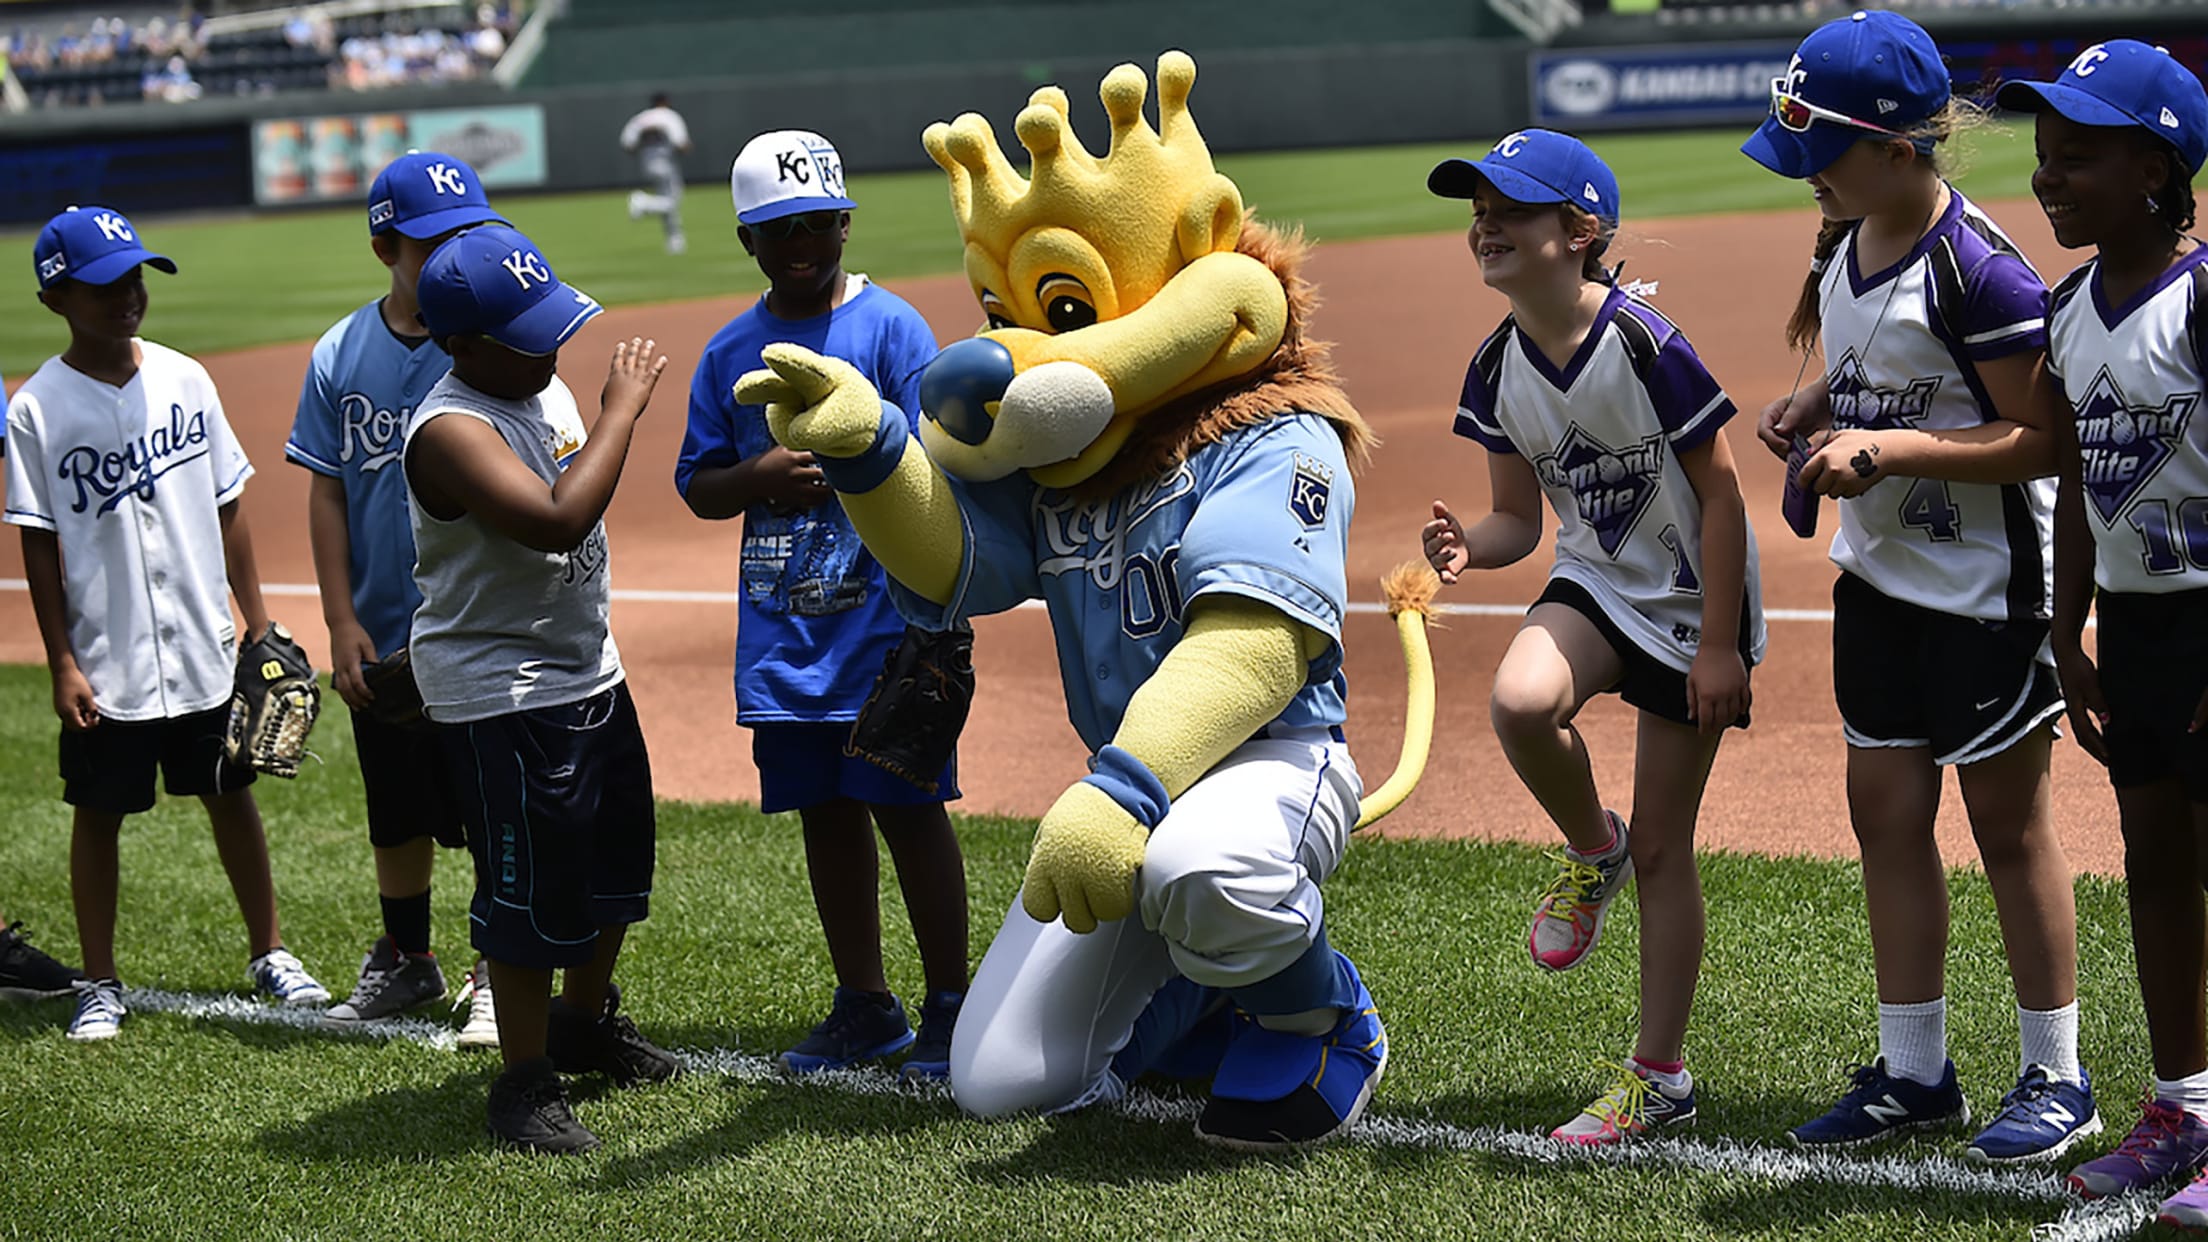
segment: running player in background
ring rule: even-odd
[[[430,730],[381,722],[372,713],[363,670],[407,647],[410,621],[422,598],[414,583],[415,551],[398,460],[406,418],[450,369],[450,357],[432,345],[417,313],[416,286],[424,262],[441,242],[462,228],[497,221],[474,170],[449,154],[408,152],[376,176],[367,199],[372,252],[389,271],[388,290],[326,331],[313,350],[284,456],[311,472],[308,522],[325,617],[330,633],[334,686],[350,710],[384,930],[367,953],[351,997],[328,1010],[334,1021],[361,1021],[388,1017],[446,994],[446,980],[431,945],[431,887],[437,847],[466,848],[465,831],[447,788],[440,751]],[[496,1046],[497,1031],[488,975],[478,960],[469,985],[471,1016],[459,1039],[466,1046]]]
[[[112,1038],[127,1015],[115,954],[120,832],[125,816],[153,808],[157,770],[171,795],[200,797],[249,936],[248,976],[256,990],[289,1005],[324,1004],[330,996],[283,944],[262,822],[250,788],[256,773],[223,757],[239,646],[228,597],[234,593],[250,641],[269,627],[240,498],[253,469],[233,435],[212,382],[196,360],[136,336],[148,303],[143,264],[173,274],[175,263],[144,248],[129,220],[109,208],[73,206],[46,223],[33,249],[41,302],[69,324],[70,345],[23,384],[8,406],[7,521],[22,528],[25,571],[53,682],[64,801],[72,805],[71,885],[86,976],[67,1035],[81,1041]]]
[[[631,220],[650,214],[662,217],[667,253],[680,256],[687,249],[679,215],[684,188],[679,157],[691,149],[690,135],[683,117],[673,109],[665,92],[653,95],[650,106],[632,117],[624,126],[620,139],[623,149],[636,155],[645,189],[630,192],[628,203]]]
[[[2208,459],[2196,429],[2208,375],[2208,249],[2186,235],[2195,219],[2192,179],[2208,158],[2208,97],[2197,77],[2161,49],[2130,39],[2088,46],[2054,82],[2010,82],[1997,95],[2006,110],[2036,113],[2038,167],[2031,182],[2060,244],[2096,253],[2055,287],[2048,316],[2049,361],[2074,415],[2057,423],[2063,465],[2055,518],[2054,652],[2078,741],[2107,771],[2119,809],[2133,940],[2154,1076],[2141,1119],[2117,1150],[2073,1169],[2069,1184],[2089,1198],[2139,1190],[2188,1173],[2208,1159],[2208,1049],[2202,985],[2208,950],[2198,848],[2208,816],[2208,566]],[[2208,1227],[2208,1181],[2196,1181],[2163,1203],[2163,1221],[2192,1228]],[[2098,669],[2082,648],[2087,611],[2098,611]]]
[[[1834,686],[1846,736],[1849,814],[1861,852],[1878,990],[1879,1055],[1829,1111],[1789,1132],[1800,1146],[1849,1145],[1908,1131],[1967,1125],[1971,1112],[1947,1052],[1945,977],[1949,893],[1934,830],[1944,768],[1954,766],[1998,914],[2019,1009],[2019,1080],[1965,1152],[1975,1162],[2049,1161],[2102,1126],[2078,1051],[2075,912],[2071,870],[2053,830],[2049,770],[2053,725],[2063,710],[2048,648],[2057,396],[2044,378],[2045,285],[1999,228],[1943,178],[1937,148],[1976,113],[1952,99],[1948,72],[1929,34],[1904,16],[1858,11],[1813,31],[1773,87],[1772,113],[1742,149],[1770,171],[1809,182],[1825,220],[1787,339],[1805,352],[1821,338],[1826,375],[1762,410],[1758,436],[1781,457],[1803,436],[1817,445],[1798,476],[1806,492],[1843,500],[1831,556],[1842,571],[1834,592]]]
[[[1528,936],[1534,963],[1553,972],[1575,968],[1595,947],[1608,905],[1637,871],[1641,905],[1640,1032],[1614,1086],[1551,1135],[1573,1145],[1605,1145],[1695,1118],[1697,1102],[1683,1047],[1704,945],[1704,904],[1692,843],[1707,777],[1726,729],[1748,726],[1750,669],[1765,648],[1754,545],[1723,428],[1736,409],[1678,329],[1651,306],[1620,290],[1602,260],[1619,222],[1617,180],[1592,150],[1570,136],[1536,128],[1504,137],[1482,161],[1444,161],[1428,178],[1433,193],[1475,201],[1470,243],[1485,283],[1509,296],[1512,312],[1468,367],[1455,430],[1487,449],[1493,512],[1467,530],[1439,499],[1423,532],[1426,555],[1445,583],[1521,560],[1540,545],[1543,493],[1561,521],[1552,576],[1497,670],[1490,709],[1498,738],[1518,774],[1567,839],[1561,873],[1542,898]],[[1632,820],[1605,809],[1574,717],[1593,696],[1613,691],[1639,710]]]

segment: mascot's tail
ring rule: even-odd
[[[1426,562],[1406,562],[1382,578],[1382,589],[1390,616],[1395,622],[1407,666],[1408,690],[1403,746],[1396,769],[1380,787],[1366,796],[1356,828],[1362,829],[1396,809],[1416,786],[1428,761],[1436,708],[1435,676],[1426,630],[1433,622],[1433,601],[1441,582]]]

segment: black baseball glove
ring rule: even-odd
[[[372,698],[365,713],[383,724],[411,729],[426,724],[423,701],[418,684],[411,669],[409,650],[403,647],[375,663],[362,665],[362,679]]]
[[[295,777],[306,751],[306,740],[319,714],[320,692],[311,660],[283,626],[272,623],[261,637],[241,646],[224,750],[227,761],[283,778]]]
[[[972,628],[962,620],[949,629],[936,632],[911,625],[886,659],[884,669],[854,724],[845,754],[863,758],[932,794],[937,792],[937,777],[951,758],[969,711],[975,685]]]

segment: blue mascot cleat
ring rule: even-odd
[[[1245,1014],[1237,1014],[1237,1030],[1214,1079],[1211,1100],[1195,1124],[1197,1138],[1233,1150],[1270,1152],[1323,1144],[1348,1132],[1363,1114],[1386,1066],[1388,1051],[1386,1034],[1371,995],[1346,957],[1336,954],[1355,983],[1355,1000],[1335,1027],[1323,1036],[1301,1036],[1267,1029]]]

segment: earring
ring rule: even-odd
[[[1575,240],[1568,245],[1569,250],[1576,253],[1582,249],[1582,242]]]
[[[2159,207],[2155,200],[2152,191],[2143,190],[2142,193],[2145,200],[2146,209],[2149,214],[2153,214],[2158,213]]]

